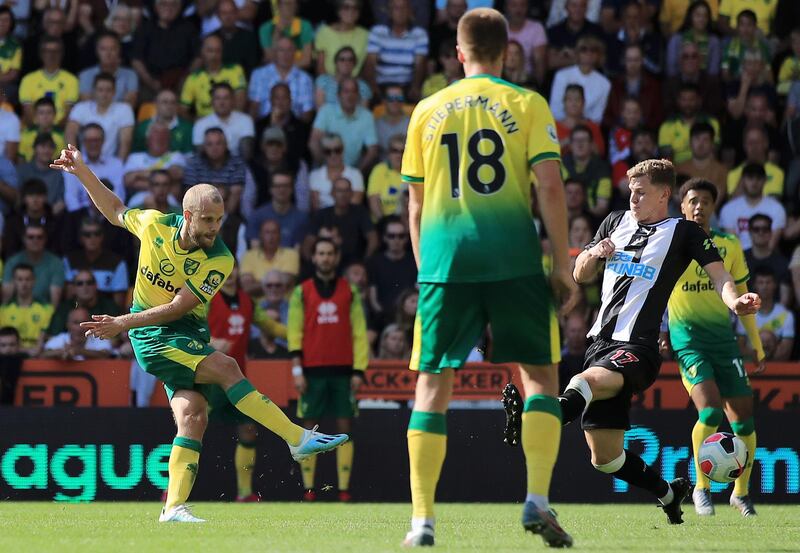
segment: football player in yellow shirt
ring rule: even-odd
[[[186,503],[196,476],[202,438],[206,428],[208,412],[237,410],[285,439],[293,458],[298,461],[339,446],[348,440],[347,434],[329,435],[305,429],[291,422],[282,411],[247,380],[234,359],[211,348],[207,318],[209,303],[233,270],[234,259],[218,234],[225,213],[222,196],[216,188],[207,184],[196,184],[184,194],[182,215],[164,214],[155,210],[128,209],[117,196],[103,185],[85,164],[79,151],[71,144],[50,167],[75,174],[98,209],[112,224],[125,228],[140,239],[141,244],[131,312],[120,316],[96,315],[82,324],[88,335],[107,340],[127,331],[138,362],[144,370],[160,379],[164,384],[178,429],[169,460],[169,479],[167,500],[159,520],[163,522],[204,522],[191,513]]]

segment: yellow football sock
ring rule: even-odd
[[[756,451],[757,440],[752,417],[746,421],[739,423],[733,422],[731,425],[735,435],[741,439],[747,447],[748,453],[748,459],[746,467],[744,471],[735,481],[733,495],[738,496],[746,496],[749,492],[749,483]]]
[[[410,466],[410,481],[412,501],[412,517],[430,519],[434,518],[434,510],[435,492],[446,453],[446,419],[444,414],[436,413],[413,411],[410,420],[407,435]]]
[[[256,458],[256,453],[255,444],[239,442],[236,447],[234,460],[236,469],[237,481],[237,489],[238,497],[243,498],[252,494],[252,486],[253,474]]]
[[[174,439],[168,465],[169,476],[167,498],[165,505],[166,510],[186,502],[189,496],[197,475],[201,445],[199,441],[179,436]]]
[[[317,456],[315,455],[299,462],[301,469],[304,488],[309,490],[314,488],[315,472]]]
[[[266,428],[277,434],[291,445],[298,445],[303,435],[303,428],[291,422],[281,409],[265,396],[257,391],[247,379],[243,379],[226,390],[226,394],[230,402],[240,411]]]
[[[338,490],[348,490],[354,453],[354,448],[352,439],[341,446],[336,451],[337,468],[338,478]]]
[[[694,426],[691,435],[693,447],[694,459],[696,478],[695,488],[700,489],[710,489],[710,480],[702,471],[698,462],[698,454],[701,446],[705,439],[717,431],[719,425],[722,421],[723,413],[721,409],[708,407],[699,411],[698,416],[698,420]]]
[[[558,455],[562,426],[560,405],[555,397],[537,394],[531,396],[526,400],[522,417],[522,445],[527,467],[527,493],[548,498],[553,469]]]

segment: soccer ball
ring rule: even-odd
[[[732,434],[724,432],[718,432],[710,436],[703,442],[698,455],[699,465],[702,471],[707,477],[716,482],[725,483],[732,482],[741,475],[747,465],[749,453],[745,444],[741,439]]]

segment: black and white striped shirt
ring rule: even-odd
[[[597,319],[587,336],[648,345],[656,348],[660,324],[670,295],[677,281],[694,258],[701,267],[721,259],[714,243],[697,223],[675,218],[668,218],[654,224],[644,224],[637,222],[630,211],[614,211],[602,222],[594,238],[586,249],[609,237],[615,246],[615,253],[606,260],[603,278],[601,307]]]

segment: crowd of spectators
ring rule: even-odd
[[[739,236],[751,270],[751,287],[765,298],[757,320],[771,360],[794,359],[795,310],[800,303],[800,4],[791,0],[205,0],[121,0],[117,2],[17,0],[0,4],[0,217],[3,263],[0,326],[16,329],[19,350],[33,357],[80,359],[131,355],[125,337],[110,345],[80,338],[75,322],[95,313],[121,313],[129,303],[137,250],[133,237],[104,221],[77,180],[47,167],[66,143],[77,143],[91,170],[130,206],[180,213],[183,190],[200,181],[219,187],[227,205],[221,236],[239,262],[242,287],[284,324],[291,287],[311,275],[310,250],[316,237],[331,237],[341,248],[340,272],[361,291],[375,358],[408,358],[416,308],[416,271],[408,236],[407,187],[399,178],[406,131],[413,104],[463,77],[455,47],[457,22],[466,9],[492,5],[507,15],[510,39],[503,76],[509,83],[537,91],[550,101],[562,147],[571,252],[576,256],[610,210],[627,208],[627,169],[642,159],[659,156],[673,159],[681,179],[704,176],[720,190],[714,227]],[[599,281],[582,287],[582,306],[562,321],[565,368],[579,358],[587,326],[599,304]],[[252,351],[261,356],[285,356],[285,343],[254,334]],[[470,357],[479,360],[492,343],[489,332]],[[679,216],[679,198],[675,198],[670,212]],[[0,334],[6,342],[15,333],[6,328]]]

